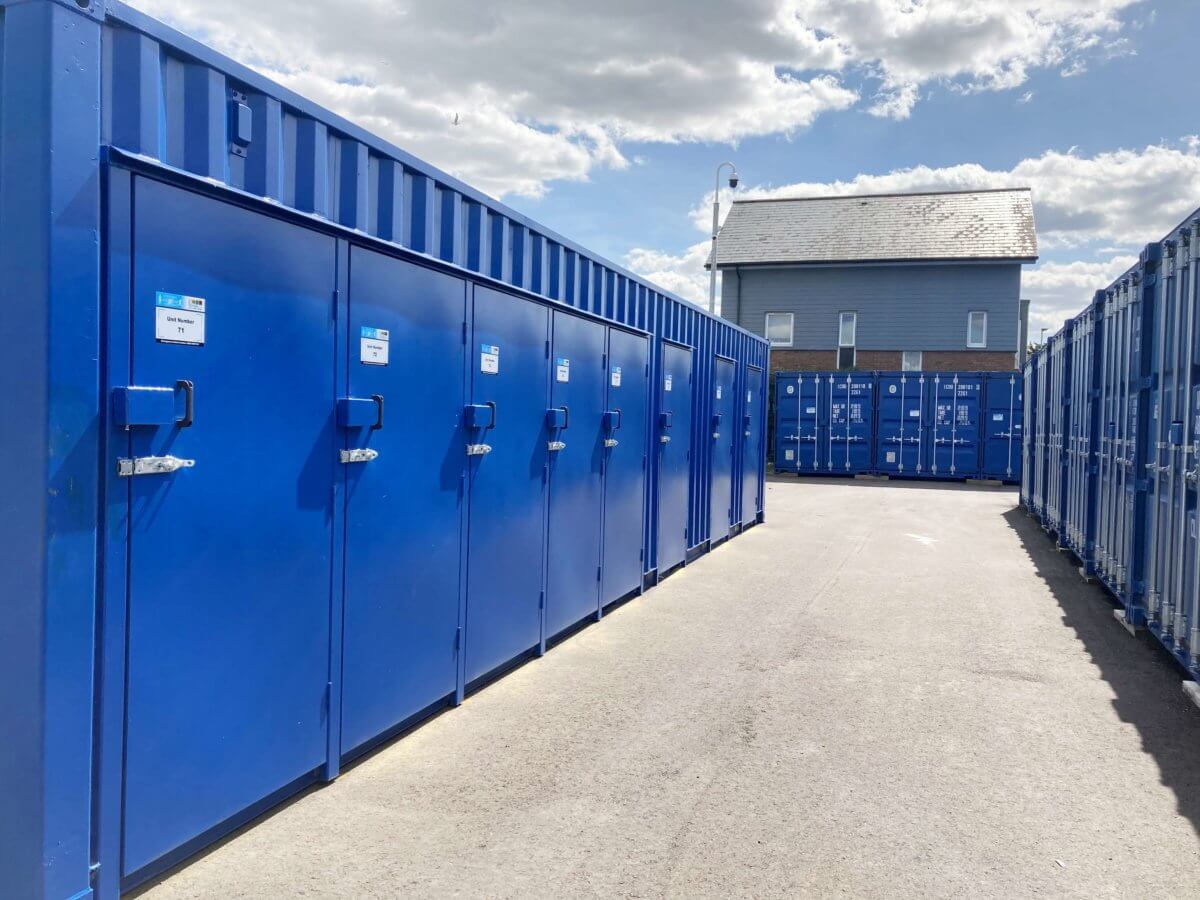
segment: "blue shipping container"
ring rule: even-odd
[[[802,474],[873,474],[899,478],[982,479],[1019,483],[1022,467],[1023,383],[1016,373],[931,373],[909,372],[852,373],[779,373],[775,374],[775,471]]]
[[[1194,678],[1200,671],[1200,583],[1197,579],[1197,483],[1200,472],[1200,265],[1200,216],[1197,212],[1159,242],[1148,244],[1133,267],[1102,292],[1039,351],[1026,367],[1026,381],[1036,386],[1031,419],[1040,430],[1025,437],[1030,460],[1045,456],[1045,494],[1040,493],[1036,477],[1021,497],[1026,506],[1080,561],[1083,574],[1094,574],[1121,606],[1120,617],[1129,627],[1147,627]]]
[[[402,731],[745,527],[762,520],[767,343],[607,261],[330,112],[116,1],[0,0],[0,273],[11,301],[0,312],[0,416],[17,426],[0,443],[0,594],[7,604],[0,639],[0,793],[0,867],[6,896],[110,898],[145,881],[309,784],[336,778],[342,764]]]

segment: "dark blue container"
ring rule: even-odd
[[[982,425],[980,474],[982,478],[1020,484],[1022,480],[1023,436],[1025,419],[1024,406],[1025,384],[1021,373],[984,373],[984,402]]]
[[[5,896],[110,898],[149,879],[309,784],[335,778],[344,762],[407,728],[728,536],[762,519],[767,343],[607,261],[377,137],[116,1],[0,0],[0,276],[11,299],[0,311],[0,416],[13,426],[0,444],[0,590],[7,624],[0,632],[0,868]]]

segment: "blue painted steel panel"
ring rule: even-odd
[[[195,461],[195,468],[128,479],[129,574],[128,677],[123,871],[129,875],[325,763],[331,615],[332,490],[336,452],[333,420],[335,244],[332,239],[148,180],[136,181],[132,318],[132,384],[155,386],[195,385],[195,422],[131,428],[127,451],[131,458],[171,456]],[[199,322],[182,332],[163,312],[162,291],[203,299]]]
[[[557,310],[552,313],[552,367],[550,407],[564,412],[563,427],[550,429],[551,452],[550,461],[545,638],[550,638],[589,616],[595,617],[600,609],[601,550],[604,491],[605,429],[607,367],[605,353],[607,328],[600,322]]]
[[[877,388],[877,432],[876,467],[880,473],[902,477],[930,474],[930,399],[933,394],[933,380],[922,373],[879,373]]]
[[[740,514],[737,519],[741,525],[746,526],[756,521],[762,508],[761,495],[761,470],[765,440],[764,429],[764,417],[759,412],[764,394],[764,369],[749,365],[746,370],[742,424],[742,445],[739,457],[741,468]]]
[[[982,378],[976,374],[938,374],[933,375],[933,406],[929,433],[932,444],[930,472],[936,477],[974,477],[980,470],[980,430],[982,395]]]
[[[649,340],[644,336],[609,327],[607,399],[606,408],[609,422],[605,432],[605,457],[603,565],[602,605],[607,605],[642,587],[644,556],[643,524],[648,464],[647,448],[649,401]]]
[[[828,427],[822,438],[818,463],[823,466],[823,471],[839,474],[848,474],[871,471],[873,467],[875,378],[872,373],[831,373],[824,377],[823,391],[818,395],[825,403],[825,421]]]
[[[345,431],[344,448],[371,448],[380,454],[371,462],[345,464],[346,492],[345,602],[343,636],[341,754],[357,749],[455,693],[461,584],[459,576],[467,435],[460,418],[464,402],[466,287],[464,280],[361,248],[350,251],[348,352],[349,396],[364,399],[370,421]]]
[[[1035,366],[1032,355],[1026,358],[1020,373],[1023,385],[1023,440],[1021,451],[1020,503],[1028,510],[1033,510],[1033,475],[1036,469],[1034,451],[1038,438],[1037,421],[1040,408]]]
[[[778,440],[783,449],[784,466],[780,470],[812,473],[822,469],[820,447],[826,419],[823,413],[821,375],[814,373],[780,373],[775,376],[783,387],[777,402],[777,415],[781,418],[776,430]],[[794,447],[794,457],[788,460],[788,443]],[[780,469],[780,457],[777,450],[776,465]]]
[[[798,398],[799,374],[780,372],[773,376],[774,387],[773,398],[773,463],[775,473],[794,473],[798,470],[799,413],[802,408]]]
[[[468,593],[465,629],[465,681],[471,684],[540,644],[541,626],[544,521],[550,433],[546,423],[550,397],[549,312],[544,306],[487,288],[475,287],[472,303],[473,317],[468,353],[473,403],[493,407],[495,418],[490,428],[472,430],[470,442],[492,448],[487,453],[471,456],[470,472]]]
[[[715,543],[729,536],[733,515],[732,502],[734,487],[734,453],[736,444],[742,430],[736,416],[738,405],[735,385],[736,365],[733,360],[719,356],[715,361],[712,391],[711,435],[710,450],[711,468],[710,519],[709,529],[710,541]]]
[[[658,465],[657,565],[659,573],[663,574],[685,561],[689,542],[689,496],[691,492],[691,447],[693,398],[692,381],[693,350],[665,341],[661,346],[661,376],[658,387],[659,401],[659,423],[653,432],[658,443],[657,457]]]
[[[984,411],[982,429],[982,451],[980,473],[982,477],[1020,484],[1022,477],[1022,455],[1024,420],[1024,379],[1019,372],[1006,373],[988,373],[984,374]]]

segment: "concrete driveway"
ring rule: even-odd
[[[780,479],[768,484],[768,522],[689,566],[646,595],[344,773],[336,783],[308,793],[148,890],[151,897],[552,897],[859,897],[1196,896],[1200,889],[1200,713],[1180,693],[1180,674],[1148,638],[1132,639],[1117,625],[1101,589],[1082,583],[1068,562],[1017,508],[1014,491],[929,484]]]

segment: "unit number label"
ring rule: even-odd
[[[664,390],[668,392],[672,391],[672,375],[666,375],[664,382]]]
[[[993,413],[993,421],[1003,422],[1005,418],[1005,413]]]
[[[896,463],[896,455],[895,451],[886,451],[886,461],[889,463]]]
[[[360,334],[360,363],[368,365],[388,366],[389,362],[389,354],[390,334],[389,330],[362,326]]]
[[[179,294],[159,291],[156,295],[156,340],[160,342],[202,346],[205,342],[205,314],[206,302],[203,298],[191,297]]]
[[[795,458],[795,451],[791,449],[785,449],[785,460],[790,461]]]
[[[716,389],[716,399],[718,400],[722,399],[722,386],[718,385]]]
[[[495,345],[482,344],[480,352],[480,371],[485,374],[498,374],[499,370],[499,362],[500,348]]]
[[[806,408],[806,414],[810,414],[815,415],[817,411],[815,406],[810,406]]]
[[[570,382],[570,360],[567,358],[556,358],[555,362],[556,370],[556,381],[562,383]]]
[[[618,366],[613,366],[611,370],[610,379],[610,383],[612,387],[621,387],[622,368]]]

